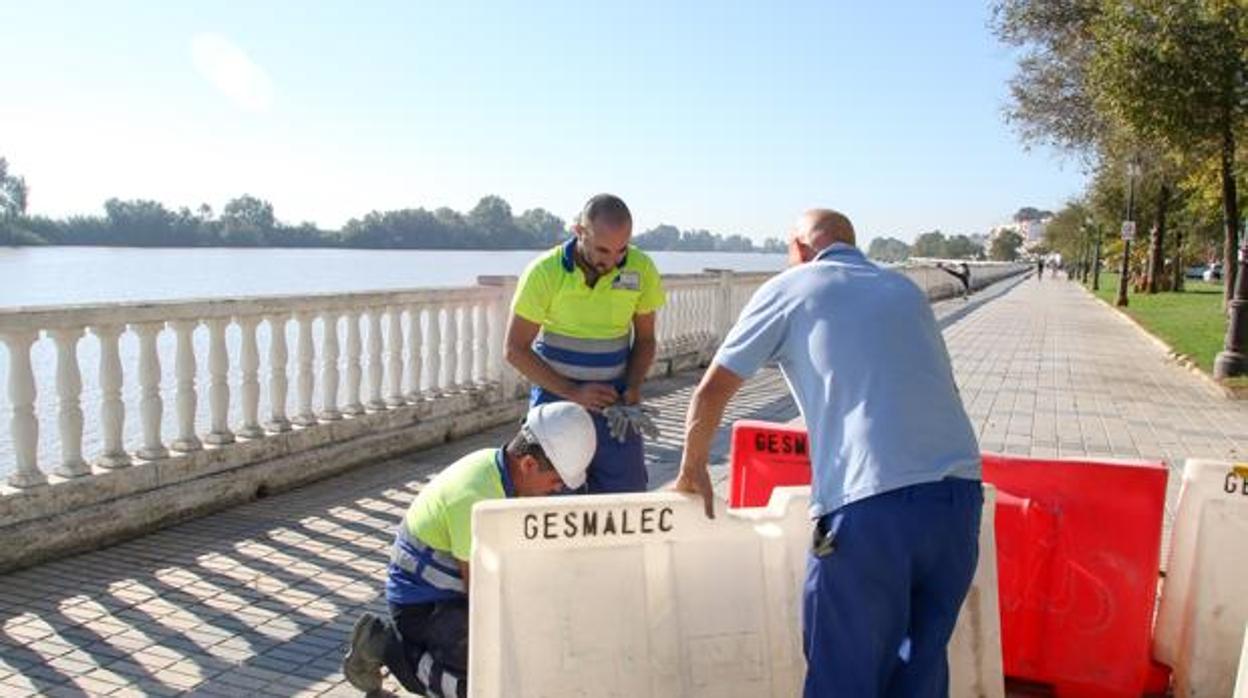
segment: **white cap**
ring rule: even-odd
[[[586,409],[572,402],[551,402],[532,408],[528,413],[524,426],[535,438],[567,487],[573,490],[581,487],[586,479],[586,471],[596,449],[597,439],[593,421]]]

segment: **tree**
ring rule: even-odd
[[[24,178],[9,173],[7,160],[0,156],[0,218],[18,219],[26,215],[28,203],[28,187]]]
[[[28,202],[28,187],[24,178],[9,173],[7,161],[0,156],[0,244],[44,244],[46,240],[28,230],[25,221]]]
[[[894,263],[906,260],[910,255],[910,246],[898,239],[890,237],[880,237],[872,240],[868,248],[867,254],[872,259],[887,263]]]
[[[648,250],[674,250],[679,248],[681,237],[679,229],[674,226],[666,224],[661,224],[634,237],[633,242],[640,248]]]
[[[269,202],[245,194],[230,201],[225,205],[220,219],[223,239],[227,245],[238,246],[259,246],[267,244],[269,235],[273,230],[276,224],[273,207]]]
[[[161,203],[150,200],[122,200],[113,197],[104,204],[109,231],[109,236],[114,242],[121,241],[125,244],[140,246],[167,246],[174,243],[171,239],[173,216]]]
[[[982,255],[982,246],[973,241],[967,235],[956,235],[951,237],[946,241],[945,248],[945,256],[954,259],[971,259]]]
[[[557,244],[567,236],[567,225],[562,219],[543,208],[536,208],[525,211],[517,220],[517,224],[531,246],[543,247]]]
[[[716,248],[717,237],[708,231],[701,229],[696,230],[688,230],[683,232],[679,249],[689,251],[714,251]]]
[[[1098,48],[1091,54],[1087,72],[1095,87],[1097,108],[1127,124],[1140,141],[1158,140],[1173,150],[1200,152],[1219,159],[1224,223],[1224,295],[1229,300],[1234,288],[1239,215],[1236,178],[1236,134],[1244,129],[1248,114],[1248,41],[1248,8],[1234,0],[1103,0],[1104,12],[1093,25],[1092,37]]]
[[[1013,216],[1014,223],[1036,222],[1041,221],[1054,215],[1052,212],[1028,206],[1020,208]]]
[[[762,252],[772,254],[782,254],[787,252],[787,243],[779,238],[769,237],[764,240],[761,250]]]
[[[1081,262],[1090,263],[1089,248],[1092,239],[1087,220],[1090,214],[1089,209],[1080,202],[1071,202],[1055,214],[1045,228],[1044,246],[1061,255],[1062,259],[1075,263]]]
[[[1006,120],[1017,128],[1025,145],[1049,145],[1089,160],[1095,159],[1100,143],[1113,126],[1097,108],[1088,86],[1087,63],[1095,47],[1090,39],[1093,25],[1100,15],[1101,0],[997,0],[993,6],[990,24],[999,39],[1010,45],[1023,48],[1024,52],[1018,63],[1018,70],[1009,83],[1011,99],[1006,109]]]
[[[1014,261],[1019,258],[1018,251],[1023,242],[1023,236],[1011,230],[1002,230],[990,241],[989,258],[998,261]]]
[[[510,204],[499,196],[489,195],[480,199],[478,203],[467,215],[467,223],[474,234],[476,246],[493,249],[511,249],[525,246],[519,229],[514,220]]]
[[[947,242],[945,236],[938,229],[930,232],[919,235],[916,239],[911,249],[911,255],[915,257],[929,257],[940,258],[946,256],[946,246]]]

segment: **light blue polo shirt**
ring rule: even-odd
[[[715,363],[746,379],[769,361],[777,361],[808,427],[812,462],[812,517],[819,517],[854,501],[902,487],[951,477],[981,479],[981,463],[977,441],[957,390],[948,353],[926,295],[906,276],[874,265],[854,246],[835,242],[810,262],[790,269],[767,281],[752,297],[716,355]]]

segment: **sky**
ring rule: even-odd
[[[921,232],[983,233],[1024,205],[1056,210],[1082,190],[1085,178],[1077,163],[1045,149],[1026,152],[1002,116],[1016,55],[990,35],[987,2],[649,2],[264,2],[0,2],[0,156],[30,184],[30,213],[47,215],[100,214],[108,197],[154,199],[172,207],[209,204],[216,210],[245,192],[273,202],[278,220],[334,228],[374,210],[448,206],[466,212],[485,194],[501,195],[517,213],[539,206],[569,220],[588,197],[603,190],[621,195],[630,204],[638,231],[663,223],[755,238],[785,235],[799,212],[813,206],[835,207],[853,218],[862,240],[888,235],[909,241]]]

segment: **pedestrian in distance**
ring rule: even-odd
[[[947,266],[942,262],[937,262],[937,267],[958,279],[962,285],[963,289],[963,300],[967,301],[971,292],[971,272],[969,266],[966,262],[960,262],[957,269]]]
[[[686,445],[675,489],[702,496],[708,516],[713,516],[713,492],[708,470],[709,447],[727,404],[745,380],[770,361],[778,362],[807,426],[812,457],[812,539],[803,594],[803,643],[807,663],[804,698],[857,697],[922,698],[948,696],[947,646],[978,562],[978,538],[983,500],[979,448],[958,393],[946,347],[924,291],[902,274],[874,265],[856,247],[852,223],[836,210],[816,209],[801,216],[789,248],[798,264],[764,283],[747,304],[698,386],[686,417]]]

